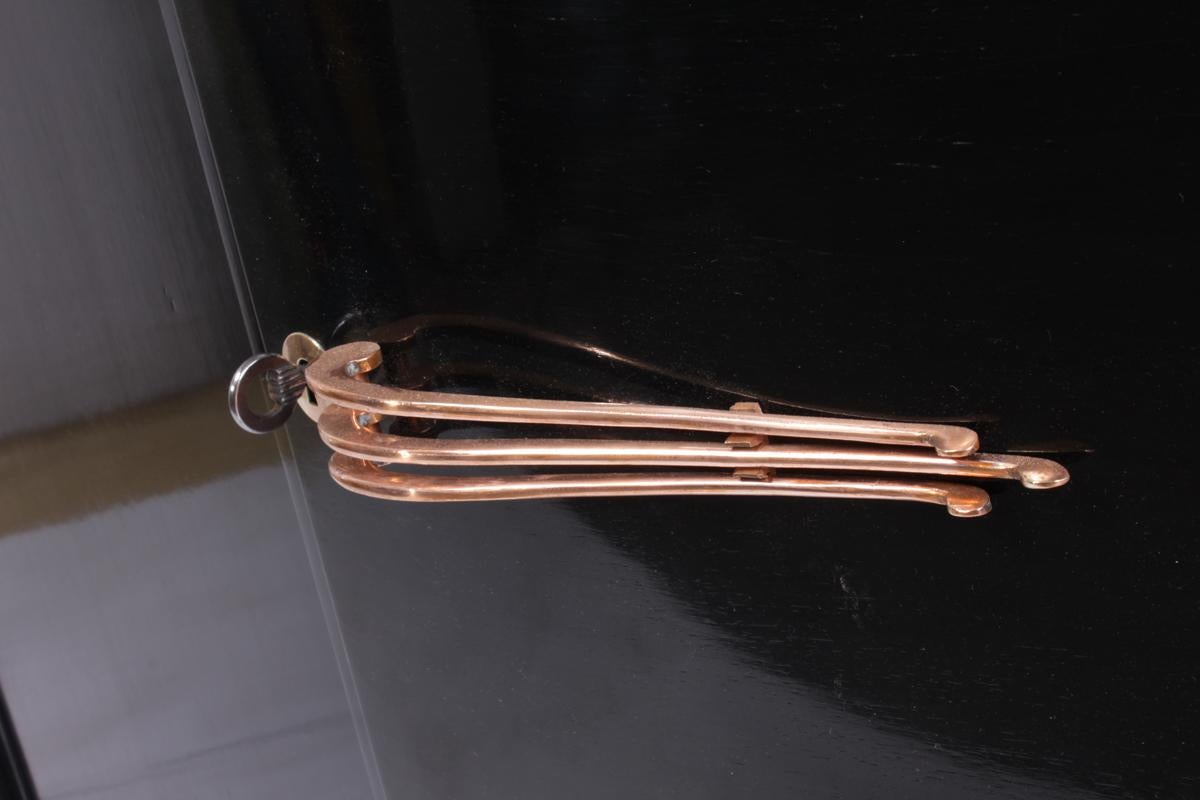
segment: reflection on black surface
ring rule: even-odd
[[[912,732],[946,750],[1043,773],[1066,771],[1078,783],[1098,790],[1121,775],[1146,774],[1141,741],[1167,752],[1174,746],[1135,688],[1145,664],[1114,653],[1109,639],[1092,632],[1131,622],[1126,597],[1096,592],[1095,575],[1108,558],[1071,552],[1069,565],[1028,552],[1034,542],[970,522],[934,519],[921,508],[880,515],[837,501],[669,498],[572,501],[571,510],[620,549],[642,562],[703,620],[718,627],[761,668],[821,689],[834,701],[886,727]],[[445,321],[411,320],[375,328],[369,336],[384,342],[388,380],[415,388],[615,401],[725,403],[755,395],[591,349],[587,344],[497,321],[457,317]],[[1078,503],[1042,495],[1024,504],[1000,482],[987,488],[1018,506],[1010,515],[1046,527],[1080,512]],[[1139,650],[1158,654],[1157,674],[1186,682],[1190,661],[1158,647],[1159,634],[1147,629]],[[1087,696],[1105,696],[1081,718],[1075,705]],[[575,429],[576,435],[628,437],[629,432]],[[430,435],[460,427],[443,421],[422,430]],[[519,435],[543,433],[528,425]],[[494,432],[513,436],[513,425]]]
[[[129,504],[276,463],[277,452],[232,426],[225,412],[227,385],[221,382],[73,424],[0,440],[0,503],[6,512],[0,519],[0,536],[85,518],[109,507]],[[63,464],[70,464],[72,479],[64,479]]]
[[[345,320],[334,331],[331,342],[337,344],[357,338],[383,343],[389,381],[408,387],[441,386],[449,388],[467,378],[522,397],[583,398],[600,401],[686,404],[696,402],[732,404],[741,401],[756,401],[767,411],[906,421],[921,421],[965,425],[995,422],[994,416],[984,414],[953,417],[896,416],[882,411],[868,412],[805,404],[758,393],[707,377],[689,374],[604,348],[579,339],[499,318],[459,314],[417,316],[371,328]]]

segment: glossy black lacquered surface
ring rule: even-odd
[[[297,328],[331,339],[418,313],[471,313],[536,325],[695,376],[802,403],[901,416],[973,418],[988,449],[1058,453],[1075,475],[1068,488],[1039,494],[997,485],[993,515],[972,522],[896,505],[756,499],[640,499],[413,508],[345,495],[324,475],[324,451],[304,421],[292,422],[317,531],[384,782],[392,796],[562,795],[1075,796],[1179,797],[1197,791],[1197,626],[1200,609],[1194,513],[1194,298],[1183,289],[1194,262],[1195,49],[1182,7],[966,4],[750,4],[342,3],[180,4],[181,19],[252,297],[268,344]],[[433,341],[429,364],[473,356],[493,378],[526,351]],[[580,393],[628,399],[643,386],[553,363]]]

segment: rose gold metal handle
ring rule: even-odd
[[[1050,489],[1067,483],[1070,474],[1059,463],[1036,457],[976,453],[958,460],[913,448],[842,447],[806,444],[764,444],[752,448],[727,442],[617,441],[576,439],[440,439],[390,435],[376,431],[373,418],[364,419],[365,427],[357,419],[358,413],[334,406],[321,415],[318,428],[322,440],[338,453],[372,462],[405,465],[472,466],[598,466],[759,468],[911,473],[958,478],[1006,479],[1019,481],[1028,489]]]
[[[330,349],[305,369],[305,376],[310,389],[331,404],[379,415],[505,423],[523,423],[640,428],[663,428],[733,434],[768,435],[935,448],[940,455],[955,457],[969,455],[979,447],[976,432],[959,426],[767,414],[725,410],[631,404],[526,399],[457,394],[405,389],[366,382],[363,377],[382,363],[379,345],[372,342],[355,342]]]
[[[1034,490],[1058,487],[1070,480],[1067,470],[1053,461],[1025,456],[977,453],[978,436],[968,428],[950,425],[763,413],[755,402],[737,403],[729,410],[635,404],[523,399],[407,389],[369,380],[382,363],[382,351],[375,342],[355,342],[323,351],[311,337],[293,333],[285,342],[282,366],[269,373],[269,393],[281,407],[267,416],[283,418],[296,402],[317,422],[320,436],[335,452],[329,464],[332,477],[350,491],[381,498],[414,501],[467,501],[534,498],[704,494],[833,497],[921,502],[941,505],[957,517],[983,516],[992,508],[986,490],[965,484],[899,477],[906,474],[951,479],[1013,479]],[[385,434],[379,429],[386,416],[471,421],[490,424],[513,423],[697,431],[725,434],[724,441],[617,440],[578,438],[494,439],[445,439]],[[495,475],[439,475],[414,473],[406,469],[421,465],[471,467],[504,466],[574,466],[666,468],[676,471]],[[236,415],[246,404],[237,402],[241,377],[230,387],[230,406]],[[854,473],[898,473],[891,478],[867,478]],[[240,424],[254,431],[265,426]],[[238,376],[257,374],[242,368]]]
[[[763,482],[722,473],[616,473],[488,477],[432,476],[388,471],[370,463],[338,453],[330,459],[330,472],[335,481],[353,492],[383,499],[432,502],[445,501],[472,501],[583,497],[678,495],[740,495],[843,498],[912,501],[945,506],[953,517],[978,517],[992,510],[988,493],[977,487],[953,483],[876,480],[838,480],[810,477],[779,477]]]

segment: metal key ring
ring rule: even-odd
[[[250,398],[258,383],[264,380],[270,370],[292,365],[280,355],[267,353],[255,355],[243,362],[235,372],[230,383],[228,393],[228,404],[231,415],[240,428],[248,432],[258,434],[267,433],[281,426],[290,417],[295,403],[280,404],[272,399],[273,409],[265,415],[255,412],[251,407]]]

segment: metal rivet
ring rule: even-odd
[[[360,365],[356,362],[349,362],[346,366],[344,371],[348,376],[353,377],[360,373]]]

